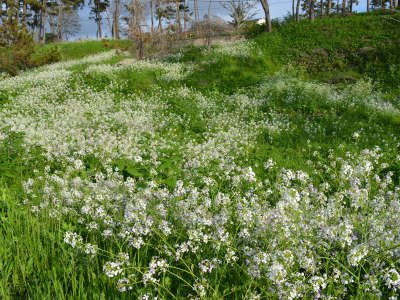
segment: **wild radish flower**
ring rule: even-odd
[[[147,293],[143,295],[139,298],[137,299],[144,300],[157,300],[159,299],[156,295],[155,297],[153,296],[151,295],[153,294]]]
[[[134,156],[133,158],[136,163],[137,161],[137,163],[142,161],[142,157],[138,156]]]
[[[91,257],[93,257],[97,254],[98,248],[96,245],[93,245],[89,243],[86,243],[84,246],[84,250],[85,254],[91,255]]]
[[[228,264],[234,262],[238,260],[238,257],[234,254],[236,254],[235,251],[231,250],[227,250],[227,254],[226,252],[224,259],[225,257],[225,260]]]
[[[324,274],[324,277],[319,276],[315,276],[311,277],[309,281],[315,293],[319,293],[321,290],[325,289],[327,284],[326,279],[326,274]]]
[[[111,229],[107,229],[102,232],[102,236],[107,237],[108,237],[112,236],[113,233]]]
[[[155,277],[158,273],[165,273],[169,266],[169,265],[165,259],[161,259],[157,257],[153,257],[149,265],[149,267],[147,272],[143,274],[143,281],[146,286],[149,283],[158,283],[159,281],[160,280]]]
[[[351,266],[357,266],[360,261],[367,255],[368,255],[368,250],[367,246],[363,245],[358,245],[358,246],[352,249],[351,250],[347,258]]]
[[[268,274],[268,278],[276,284],[280,285],[281,284],[286,280],[287,271],[286,271],[284,266],[281,264],[277,262],[274,262],[272,266],[270,267],[267,276]]]
[[[264,168],[267,169],[273,168],[276,164],[272,159],[269,159],[268,161],[264,163]]]
[[[23,186],[25,193],[29,194],[33,192],[32,188],[34,184],[34,180],[31,178],[30,178],[25,182],[23,182]]]
[[[78,247],[76,248],[80,248],[82,246],[83,240],[81,236],[76,233],[67,231],[66,233],[65,231],[64,242],[68,244],[73,248]]]
[[[211,261],[207,259],[200,262],[199,264],[199,268],[200,268],[202,273],[211,273],[213,269],[217,268],[217,267],[221,262],[219,259],[213,258]]]
[[[342,179],[346,179],[352,176],[352,175],[354,171],[352,167],[348,164],[344,164],[341,169],[340,172],[340,176]]]
[[[108,262],[103,266],[103,270],[107,276],[111,278],[116,276],[122,273],[123,271],[122,267],[124,263],[117,261],[114,262]]]
[[[251,182],[255,182],[256,180],[255,174],[252,169],[253,168],[249,167],[245,169],[244,169],[243,173],[243,177],[246,181]]]
[[[81,169],[83,166],[83,162],[80,160],[78,159],[74,161],[74,168],[77,169]]]
[[[387,287],[392,290],[396,292],[398,290],[400,290],[400,275],[396,269],[395,268],[391,268],[393,269],[390,269],[385,273],[383,277],[385,281]]]
[[[120,252],[117,256],[117,260],[124,263],[128,265],[130,264],[129,261],[129,254],[128,254],[124,252]]]
[[[208,292],[209,287],[208,283],[206,279],[202,278],[200,280],[198,277],[193,285],[193,288],[196,293],[201,297],[203,298],[204,297],[207,295],[207,290]]]
[[[124,292],[128,290],[132,290],[133,288],[130,284],[130,282],[128,278],[121,278],[123,279],[119,279],[117,283],[117,288],[119,292]]]
[[[301,200],[300,195],[296,189],[289,189],[285,191],[284,190],[282,205],[289,207],[297,208],[300,201]]]

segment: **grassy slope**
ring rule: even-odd
[[[398,22],[388,19],[393,18],[400,20],[400,14],[376,12],[372,14],[361,14],[343,18],[334,16],[330,18],[318,19],[312,24],[306,20],[299,23],[291,23],[280,25],[270,34],[257,34],[253,40],[261,50],[252,53],[251,57],[241,58],[230,57],[210,63],[210,57],[201,54],[201,50],[194,48],[178,61],[193,62],[199,65],[197,71],[188,79],[187,84],[198,88],[212,88],[227,92],[233,92],[238,88],[254,85],[262,80],[263,75],[273,73],[283,66],[290,64],[300,71],[304,71],[302,75],[308,79],[337,84],[340,88],[344,86],[346,82],[352,82],[363,77],[373,78],[380,88],[390,91],[397,90],[400,84],[400,27]],[[372,51],[364,54],[362,49],[366,47],[373,47]],[[257,32],[262,29],[256,26],[252,32]]]
[[[283,64],[290,63],[303,65],[313,78],[330,82],[347,73],[351,77],[358,78],[365,75],[381,81],[385,86],[394,87],[399,85],[399,70],[390,72],[391,65],[400,66],[400,58],[396,53],[400,53],[400,28],[399,23],[388,18],[400,19],[400,14],[384,13],[377,12],[373,14],[362,14],[344,18],[336,17],[317,19],[314,25],[305,20],[299,24],[293,23],[284,26],[272,34],[259,36],[254,40],[263,48],[265,55],[270,55],[275,63]],[[375,49],[370,53],[363,53],[362,48],[371,47]]]
[[[0,269],[2,276],[0,283],[0,295],[25,298],[29,296],[36,298],[67,298],[67,294],[77,298],[132,298],[129,294],[116,294],[113,283],[104,279],[104,275],[98,277],[102,270],[101,260],[82,262],[82,258],[72,253],[62,240],[67,225],[48,218],[35,218],[28,209],[15,203],[15,199],[22,199],[20,183],[24,180],[35,176],[34,169],[44,167],[39,148],[30,154],[36,159],[26,160],[20,137],[16,136],[2,142],[0,149],[1,186],[0,191]],[[306,22],[299,24],[290,24],[272,35],[260,35],[254,41],[262,47],[262,54],[256,52],[247,58],[227,57],[210,63],[209,55],[202,55],[196,48],[186,54],[179,60],[195,63],[195,71],[183,83],[197,89],[206,95],[215,92],[232,94],[239,89],[257,84],[268,76],[272,86],[278,85],[280,79],[271,74],[288,61],[307,64],[309,56],[299,57],[299,53],[310,53],[316,46],[329,50],[329,58],[336,62],[326,61],[327,69],[311,70],[308,76],[315,78],[322,75],[326,79],[339,73],[355,72],[356,76],[364,75],[350,55],[365,45],[372,45],[384,53],[392,50],[393,44],[384,42],[397,29],[385,24],[382,16],[356,16],[352,18],[322,20],[311,26]],[[349,108],[325,104],[318,93],[314,93],[294,80],[284,88],[271,88],[266,96],[271,100],[264,107],[265,111],[275,111],[292,120],[296,130],[282,135],[272,136],[267,132],[261,134],[245,158],[248,164],[258,164],[271,157],[281,167],[313,171],[306,163],[311,156],[310,152],[301,152],[303,148],[318,149],[322,158],[329,162],[329,149],[342,149],[343,153],[349,150],[357,151],[386,141],[399,134],[399,120],[389,115],[382,115],[359,108]],[[187,135],[201,138],[204,128],[195,102],[187,102],[175,97],[166,98],[172,113],[187,121],[188,127],[176,129],[183,141]],[[119,73],[119,80],[125,83],[125,93],[139,89],[144,92],[156,85],[165,89],[169,86],[179,86],[181,82],[166,83],[158,80],[156,73],[131,71]],[[78,57],[107,50],[98,42],[60,44],[65,59]],[[79,83],[101,91],[111,82],[106,76],[87,76],[76,71],[76,77]],[[355,144],[352,134],[360,129],[366,138]],[[318,131],[311,135],[304,129],[311,122]],[[261,177],[265,176],[262,166],[254,171]],[[371,30],[370,23],[383,25],[377,30]],[[297,101],[290,103],[283,101],[294,95]],[[337,38],[327,29],[336,26]],[[247,94],[257,93],[257,89],[248,89]],[[344,61],[339,66],[335,65],[339,59]],[[371,41],[361,42],[367,36]],[[349,39],[349,27],[353,29]]]
[[[55,46],[59,47],[62,59],[62,60],[79,59],[89,55],[93,55],[102,52],[109,51],[113,48],[127,49],[130,45],[130,41],[126,40],[117,40],[119,41],[112,40],[102,41],[95,40],[91,41],[83,41],[69,42],[55,43],[51,43],[44,45],[38,45],[37,48],[36,53],[39,54]]]

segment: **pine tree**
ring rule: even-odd
[[[25,69],[31,66],[31,56],[34,51],[34,44],[32,35],[24,25],[20,23],[18,10],[19,6],[15,0],[8,0],[7,4],[6,17],[3,16],[0,26],[0,72],[6,72],[12,75],[16,75],[19,69]]]
[[[102,38],[102,30],[101,23],[102,25],[103,14],[106,10],[109,5],[109,0],[93,0],[92,5],[93,5],[91,9],[91,14],[90,18],[94,20],[96,22],[97,26],[97,38]]]

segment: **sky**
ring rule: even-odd
[[[97,27],[94,21],[89,19],[90,12],[90,8],[86,4],[79,12],[81,24],[81,31],[73,38],[76,39],[82,38],[84,39],[89,38],[93,39],[96,38],[96,33]],[[272,18],[280,18],[286,15],[291,11],[292,7],[292,0],[270,0],[270,13]],[[221,7],[221,0],[214,0],[212,7],[212,15],[216,15],[221,17],[228,21],[229,21],[228,13],[225,8]],[[199,0],[199,8],[201,17],[207,13],[208,7],[208,0]],[[110,37],[111,35],[110,31],[110,27],[107,21],[108,20],[104,20],[102,25],[103,35]],[[259,3],[257,9],[257,13],[253,19],[263,18],[264,14],[263,9]],[[354,11],[365,11],[365,1],[362,0],[360,5],[356,5],[354,8]],[[191,7],[193,6],[193,0],[187,0],[188,5]],[[332,0],[337,1],[339,0]]]

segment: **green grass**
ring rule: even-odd
[[[115,287],[106,281],[99,279],[98,274],[102,272],[102,267],[97,260],[93,260],[82,263],[85,259],[70,253],[63,240],[64,231],[63,224],[49,218],[35,217],[28,208],[16,203],[17,197],[6,188],[2,188],[0,192],[0,241],[2,246],[0,250],[0,266],[2,273],[0,284],[0,295],[6,299],[69,299],[73,298],[80,299],[106,299],[106,295],[115,295]]]
[[[287,23],[271,34],[263,34],[256,37],[255,41],[263,50],[264,55],[271,57],[274,63],[281,65],[290,63],[295,65],[304,67],[313,79],[329,81],[340,81],[340,77],[357,79],[362,76],[368,76],[381,83],[383,87],[390,89],[397,88],[400,84],[398,69],[400,65],[400,57],[395,54],[400,52],[400,29],[398,23],[388,18],[400,19],[400,13],[376,14],[359,14],[343,18],[334,16],[330,18],[316,19],[315,23],[311,23],[306,20],[299,23]],[[363,47],[372,47],[371,53],[362,53]]]
[[[252,39],[257,45],[260,51],[252,52],[248,58],[226,57],[216,60],[212,60],[212,56],[205,54],[205,50],[193,47],[186,50],[178,60],[187,63],[193,63],[197,65],[196,71],[187,80],[188,85],[198,88],[215,89],[225,92],[231,93],[242,87],[250,86],[258,83],[264,74],[272,74],[284,66],[291,64],[302,74],[303,78],[334,84],[339,87],[344,87],[348,83],[353,83],[359,79],[367,77],[373,79],[379,88],[391,92],[397,91],[400,84],[400,56],[396,54],[400,52],[400,28],[397,22],[389,18],[400,19],[400,13],[391,13],[375,12],[370,14],[356,14],[352,16],[344,17],[317,18],[314,24],[304,20],[298,23],[294,22],[279,24],[272,33],[259,33],[265,27],[256,25],[249,31],[258,33],[253,35]],[[364,47],[370,47],[373,51],[362,53]]]
[[[62,60],[79,59],[89,55],[92,55],[103,52],[108,51],[114,48],[126,49],[130,46],[131,42],[127,40],[117,40],[119,41],[111,40],[106,40],[105,42],[96,40],[91,41],[79,41],[73,42],[51,43],[43,45],[37,45],[36,55],[40,55],[40,53],[44,52],[50,48],[57,46],[60,50]],[[105,45],[106,42],[107,48]]]

